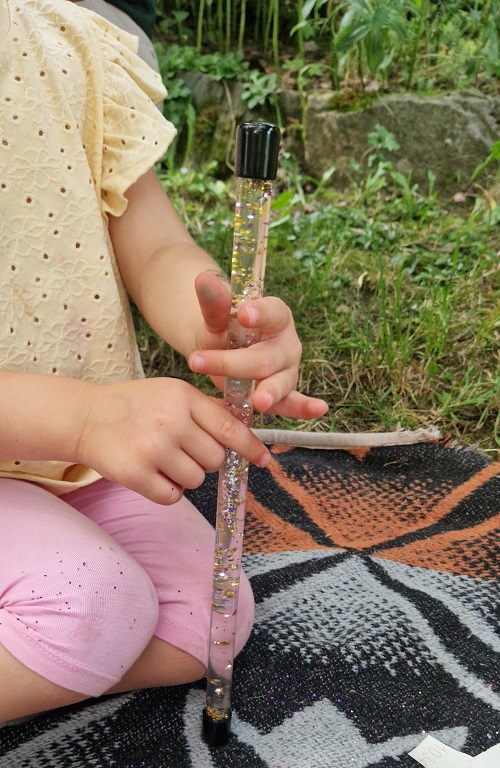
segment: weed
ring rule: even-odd
[[[278,109],[279,103],[276,92],[277,82],[275,73],[267,74],[260,73],[256,70],[252,70],[244,81],[242,91],[242,102],[251,110],[269,104]]]

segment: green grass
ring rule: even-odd
[[[279,184],[269,239],[266,293],[280,296],[292,308],[304,349],[299,384],[301,390],[327,399],[331,409],[325,418],[305,424],[256,414],[254,425],[329,431],[378,431],[434,425],[467,445],[476,444],[495,455],[500,445],[500,271],[500,206],[479,197],[468,211],[453,203],[444,204],[414,188],[412,194],[386,176],[382,187],[366,195],[366,184],[357,184],[345,196],[320,187],[306,195],[301,178],[289,169]],[[196,240],[227,270],[231,253],[233,204],[231,181],[226,185],[207,176],[206,171],[178,173],[164,180],[175,206]],[[163,345],[142,322],[138,324],[138,338],[147,375],[179,375],[213,394],[213,386],[202,377],[192,375],[181,358]]]

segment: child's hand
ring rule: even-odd
[[[220,376],[258,381],[252,400],[255,409],[268,413],[274,413],[293,418],[309,419],[324,415],[328,408],[325,401],[298,393],[296,387],[302,349],[290,309],[278,298],[268,297],[247,302],[238,309],[238,321],[242,326],[260,331],[260,341],[251,347],[227,351],[228,318],[231,306],[231,297],[228,289],[217,275],[210,272],[203,272],[197,277],[195,285],[205,324],[198,338],[200,349],[189,356],[189,364],[192,371],[209,374],[221,390],[223,383]]]
[[[204,481],[205,473],[217,470],[224,461],[226,445],[248,460],[260,466],[265,466],[270,459],[270,454],[261,441],[219,403],[180,379],[158,378],[92,387],[86,401],[87,411],[78,443],[78,461],[93,468],[106,478],[115,480],[158,503],[171,504],[179,500],[185,487],[197,488]]]

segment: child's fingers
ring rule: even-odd
[[[272,409],[289,395],[295,392],[297,380],[296,370],[284,369],[258,383],[252,397],[252,402],[255,408],[263,412],[273,412]]]
[[[208,397],[185,382],[175,379],[154,379],[118,383],[100,388],[89,404],[84,426],[79,438],[79,462],[91,467],[104,476],[117,481],[153,500],[163,504],[171,504],[179,499],[183,487],[196,488],[202,483],[207,472],[214,471],[223,463],[227,447],[254,464],[265,467],[270,459],[269,451],[255,435],[220,403]]]
[[[290,364],[290,352],[285,345],[270,339],[246,348],[227,350],[202,350],[192,353],[188,360],[189,367],[195,372],[208,374],[212,377],[224,377],[253,380],[260,380],[273,375],[278,371],[286,371]],[[295,381],[289,380],[288,389],[295,387]]]
[[[193,411],[193,417],[198,425],[214,438],[221,445],[227,447],[257,466],[266,466],[270,459],[269,451],[259,439],[241,422],[221,405],[215,403],[213,409],[205,408]]]
[[[325,400],[318,398],[311,397],[296,391],[292,391],[269,407],[265,407],[266,403],[269,402],[269,394],[265,388],[261,390],[257,388],[252,398],[252,401],[256,409],[267,413],[280,415],[288,418],[301,419],[310,419],[322,417],[327,412],[329,407]]]
[[[206,271],[198,275],[195,281],[195,288],[198,299],[207,330],[211,333],[218,334],[226,331],[227,327],[229,314],[231,307],[231,296],[228,287],[223,281],[224,276],[222,274]]]
[[[159,470],[152,468],[146,472],[143,465],[138,462],[135,468],[130,461],[126,471],[119,478],[120,483],[143,496],[156,503],[164,505],[171,505],[177,502],[182,498],[184,488]]]
[[[276,335],[284,331],[288,326],[293,327],[293,317],[290,308],[280,299],[274,296],[271,296],[260,299],[256,299],[242,303],[238,310],[238,320],[243,327],[252,328],[258,328],[261,334],[268,336]]]

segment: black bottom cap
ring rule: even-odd
[[[229,711],[228,717],[223,720],[217,721],[212,719],[204,708],[203,713],[203,738],[206,743],[212,746],[220,746],[226,744],[230,737],[231,719],[231,711]]]

